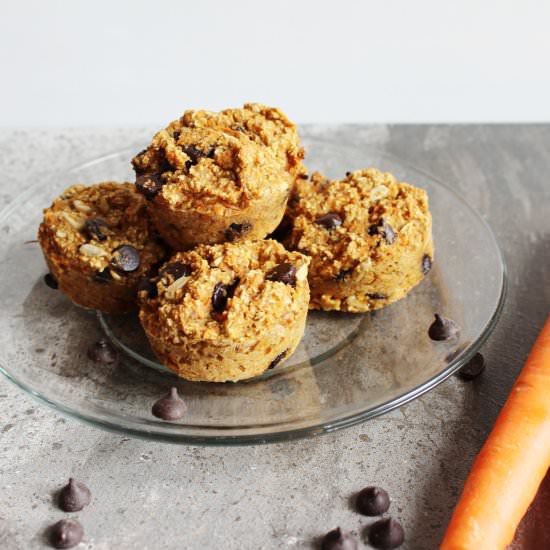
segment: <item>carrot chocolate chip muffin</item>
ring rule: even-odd
[[[135,310],[137,288],[140,278],[165,257],[165,250],[147,214],[146,202],[142,195],[137,193],[133,184],[106,182],[90,186],[76,185],[69,188],[44,211],[44,218],[39,228],[38,238],[51,273],[61,289],[78,305],[111,313],[119,313]]]
[[[317,172],[310,179],[298,181],[286,215],[289,235],[284,242],[287,246],[310,256],[309,281],[311,293],[310,308],[315,309],[361,312],[377,309],[403,298],[430,270],[433,256],[432,221],[428,206],[428,197],[424,190],[397,181],[393,175],[371,168],[348,173],[343,180],[329,181]]]
[[[299,253],[286,251],[282,245],[274,241],[267,240],[235,244],[201,245],[190,251],[177,253],[160,269],[158,277],[151,282],[143,284],[139,293],[141,301],[140,320],[152,347],[159,360],[182,377],[190,380],[215,382],[236,381],[258,375],[267,369],[276,367],[293,353],[303,335],[308,308],[309,292],[307,277],[309,258]]]
[[[136,172],[136,187],[147,199],[150,213],[161,235],[174,249],[185,250],[202,243],[209,244],[234,241],[262,239],[277,226],[283,215],[289,193],[297,176],[306,172],[301,162],[304,155],[295,126],[280,110],[256,104],[247,104],[241,109],[230,109],[217,113],[205,111],[186,111],[183,116],[155,135],[151,144],[131,161]]]

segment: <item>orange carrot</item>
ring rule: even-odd
[[[536,494],[538,488],[550,466],[550,317],[536,341],[516,382],[486,442],[474,462],[444,538],[440,550],[503,550],[513,539],[516,528]]]

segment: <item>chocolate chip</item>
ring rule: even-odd
[[[465,381],[469,381],[473,380],[483,373],[485,369],[486,365],[484,356],[479,352],[474,355],[471,360],[459,370],[457,374],[458,377]]]
[[[140,265],[140,255],[138,250],[132,246],[127,244],[125,244],[116,248],[113,252],[111,263],[117,270],[124,272],[134,272]]]
[[[271,362],[268,367],[268,369],[272,369],[274,368],[284,359],[288,352],[288,348],[281,353],[276,356]]]
[[[303,173],[298,175],[298,178],[301,179],[307,180],[309,177],[310,176],[306,173]]]
[[[243,126],[237,125],[232,128],[236,131],[241,132],[243,133],[246,132],[245,128]]]
[[[152,413],[154,416],[163,420],[172,421],[181,419],[187,413],[187,407],[184,401],[179,396],[176,387],[172,387],[169,393],[154,403],[152,407]]]
[[[179,141],[178,140],[181,134],[181,131],[175,130],[172,136],[175,141]]]
[[[229,297],[230,299],[234,294],[235,290],[241,280],[237,277],[231,284],[225,284],[220,282],[215,285],[212,296],[211,301],[214,312],[219,313],[223,312],[226,308]]]
[[[395,232],[391,226],[381,217],[376,224],[373,224],[369,227],[368,232],[369,236],[380,235],[383,237],[387,244],[391,245],[395,242],[396,236]]]
[[[54,548],[63,549],[72,548],[81,542],[84,535],[84,531],[80,523],[74,519],[62,519],[50,527],[49,537],[50,543]]]
[[[58,496],[58,504],[61,509],[66,512],[74,512],[82,510],[85,506],[89,504],[91,500],[91,493],[87,486],[83,483],[75,480],[74,478],[70,478],[68,484],[61,489]]]
[[[213,158],[215,151],[215,147],[211,147],[208,151],[203,151],[193,145],[190,145],[182,148],[183,152],[191,159],[185,163],[188,169],[192,166],[197,164],[201,158]]]
[[[111,281],[112,277],[109,271],[110,270],[105,269],[104,270],[94,273],[93,278],[94,281],[100,283],[105,284]]]
[[[388,493],[382,488],[374,486],[370,486],[363,489],[357,494],[356,501],[356,507],[358,512],[367,516],[378,516],[383,514],[389,509],[390,501]]]
[[[242,224],[232,223],[229,227],[225,232],[225,239],[231,242],[235,240],[252,229],[252,225],[247,222],[243,222]]]
[[[56,279],[50,274],[52,273],[47,273],[44,277],[44,281],[46,285],[52,289],[58,289],[58,283]]]
[[[192,270],[190,266],[181,262],[177,261],[167,264],[162,270],[160,275],[170,275],[175,280],[185,276],[189,276],[191,274]]]
[[[85,221],[85,224],[83,230],[86,235],[91,239],[95,239],[99,241],[104,241],[107,237],[102,231],[102,227],[105,228],[109,227],[109,224],[103,220],[99,218],[93,218]]]
[[[383,300],[388,298],[388,296],[384,294],[380,293],[367,293],[368,298],[369,298],[373,300]]]
[[[316,219],[314,223],[320,225],[329,230],[334,229],[342,225],[342,219],[338,213],[334,212],[330,212]]]
[[[357,550],[358,546],[356,539],[349,533],[342,531],[339,527],[327,533],[324,537],[321,544],[321,550]]]
[[[266,279],[275,282],[281,282],[290,286],[295,287],[296,285],[296,267],[288,263],[282,263],[274,268],[267,274]]]
[[[350,170],[349,172],[348,170],[345,174],[346,177],[349,177],[351,174]]]
[[[379,520],[370,526],[368,538],[370,544],[374,547],[381,550],[391,550],[396,548],[403,544],[405,537],[404,531],[400,523],[391,517],[390,517]]]
[[[432,258],[427,254],[425,254],[422,259],[422,263],[421,265],[423,275],[427,275],[430,271],[432,267]]]
[[[353,271],[353,267],[348,269],[342,270],[338,272],[334,278],[335,280],[339,282],[343,281],[351,275]]]
[[[150,299],[157,297],[157,286],[149,278],[144,276],[140,280],[137,287],[137,292],[140,297]]]
[[[87,353],[88,358],[95,362],[105,364],[111,364],[115,362],[117,358],[117,352],[112,346],[106,339],[103,338],[93,344],[88,348]]]
[[[157,173],[158,174],[148,174],[138,175],[135,183],[137,191],[144,195],[146,199],[150,200],[154,198],[161,190],[164,184],[161,178],[161,175]]]
[[[444,341],[453,339],[457,337],[460,331],[460,329],[456,322],[440,315],[436,313],[435,315],[435,320],[430,326],[428,332],[430,338],[435,341]]]

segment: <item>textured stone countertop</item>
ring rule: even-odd
[[[32,550],[44,547],[43,528],[64,516],[52,505],[52,492],[71,475],[86,481],[93,491],[94,503],[79,514],[87,534],[79,548],[110,550],[314,548],[316,537],[337,526],[360,533],[369,520],[358,516],[349,507],[350,494],[372,482],[387,488],[393,498],[392,513],[403,522],[408,540],[403,549],[428,550],[436,549],[473,458],[481,446],[550,308],[550,125],[488,125],[340,126],[308,126],[302,133],[353,144],[374,144],[452,184],[489,221],[503,250],[509,269],[509,292],[501,320],[483,350],[489,367],[481,379],[467,384],[453,377],[418,399],[390,413],[350,428],[314,438],[260,446],[236,447],[200,447],[160,444],[109,434],[64,417],[31,399],[5,380],[0,380],[0,549],[5,550]],[[151,129],[0,130],[0,208],[37,180],[65,167],[124,146],[130,140],[147,139]],[[538,503],[530,513],[531,524],[538,523]]]

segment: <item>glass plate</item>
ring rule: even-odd
[[[505,270],[502,257],[490,228],[476,212],[450,188],[425,173],[373,148],[343,147],[337,143],[306,139],[307,166],[331,177],[342,177],[346,171],[373,166],[392,172],[400,179],[427,189],[434,219],[435,261],[431,273],[406,298],[378,312],[364,315],[312,312],[308,319],[306,334],[297,352],[283,366],[249,382],[218,384],[193,383],[178,379],[155,361],[135,316],[107,317],[73,306],[63,294],[47,287],[42,280],[47,270],[38,245],[34,241],[43,209],[70,184],[117,180],[133,180],[129,160],[140,145],[110,154],[58,174],[47,186],[41,181],[19,197],[1,213],[0,274],[4,290],[0,297],[0,370],[20,388],[58,410],[99,427],[136,436],[177,443],[222,444],[256,443],[323,433],[357,423],[386,412],[426,392],[462,366],[484,342],[497,322],[505,294]],[[151,416],[151,404],[175,385],[188,404],[188,414],[180,422],[168,423]],[[100,325],[122,352],[114,365],[96,365],[86,358],[86,349],[100,335]],[[455,320],[463,327],[459,339],[451,343],[431,342],[426,333],[436,311]]]

